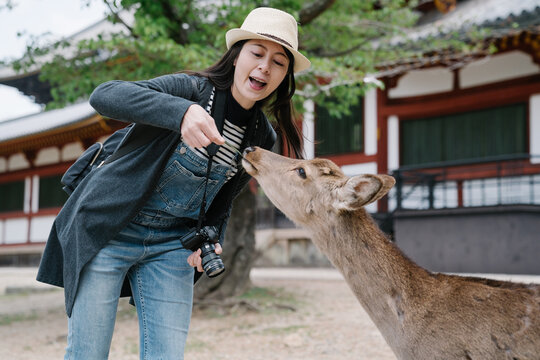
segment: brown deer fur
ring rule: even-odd
[[[385,175],[361,175],[348,178],[333,162],[324,159],[304,160],[291,159],[257,148],[248,148],[244,154],[243,165],[247,172],[256,178],[270,200],[291,220],[310,231],[313,241],[341,273],[361,304],[378,328],[398,359],[417,360],[444,360],[459,359],[490,360],[507,359],[511,360],[540,359],[540,285],[529,285],[468,277],[431,273],[412,262],[381,232],[363,206],[383,197],[395,183],[392,177]]]

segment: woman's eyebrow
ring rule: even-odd
[[[255,43],[251,45],[262,47],[260,48],[262,48],[266,50],[267,52],[268,50],[268,48],[267,47],[263,45],[258,43]],[[288,59],[287,55],[283,52],[277,52],[274,54],[283,56]]]

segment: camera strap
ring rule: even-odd
[[[203,195],[197,223],[196,233],[200,233],[205,219],[206,211],[205,212],[207,202],[206,198],[208,182],[210,175],[213,161],[213,157],[217,154],[220,146],[214,143],[212,143],[205,148],[208,154],[208,162],[204,185]],[[219,132],[221,135],[224,124],[224,118],[227,96],[227,92],[218,90],[216,92],[214,88],[215,101],[212,107],[212,112],[211,114],[214,119]]]
[[[220,147],[220,146],[214,143],[212,143],[206,147],[208,155],[208,162],[206,175],[204,183],[203,197],[201,203],[197,224],[196,233],[200,233],[206,216],[206,197],[208,181],[210,176],[213,158],[217,153]],[[215,101],[212,107],[212,116],[221,135],[222,134],[225,118],[224,120],[228,92],[219,90],[215,92]],[[241,145],[241,149],[247,147],[248,142],[252,137],[256,129],[259,118],[257,114],[253,120],[249,122]],[[228,195],[226,201],[226,209],[228,209],[232,202],[235,190],[238,185],[241,177],[237,174],[233,180],[234,182],[231,191]],[[224,221],[221,221],[218,232],[218,237],[220,236],[224,225]],[[237,167],[240,162],[242,157],[240,152],[237,161]]]
[[[208,184],[208,180],[210,176],[212,162],[213,160],[213,155],[209,155],[208,164],[205,178],[204,183],[204,188],[202,200],[197,223],[197,227],[196,232],[199,233],[202,227],[202,225],[205,219],[206,199],[207,188]]]

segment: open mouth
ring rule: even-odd
[[[249,76],[250,84],[254,89],[260,90],[264,88],[267,84],[267,83],[260,79],[256,79],[256,78]]]

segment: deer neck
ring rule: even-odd
[[[318,219],[306,227],[313,231],[313,239],[315,243],[341,273],[359,301],[392,348],[400,347],[399,343],[404,340],[400,337],[407,318],[414,312],[413,306],[415,299],[429,291],[428,287],[431,282],[431,277],[429,273],[406,258],[396,246],[389,241],[367,213],[363,209],[357,212],[332,215],[330,219]]]

